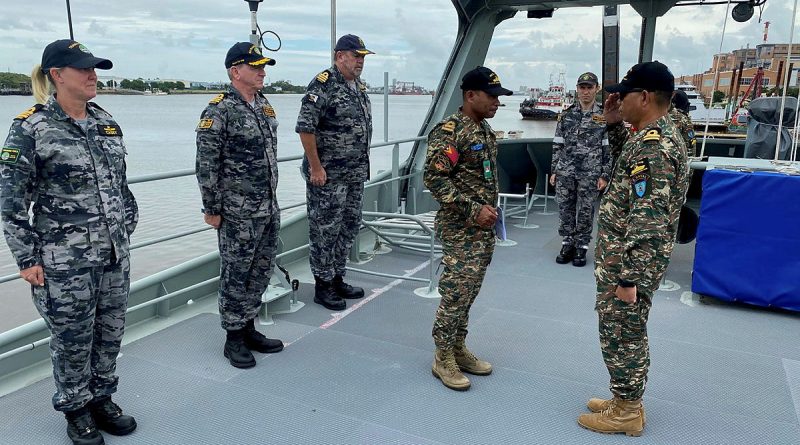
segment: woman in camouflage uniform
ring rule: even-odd
[[[56,392],[52,400],[55,409],[66,414],[69,438],[76,444],[104,444],[98,428],[116,435],[130,434],[137,426],[133,417],[125,415],[110,398],[117,388],[116,363],[124,328],[129,288],[129,238],[138,220],[137,204],[127,185],[125,156],[126,152],[121,129],[107,112],[89,100],[96,96],[96,69],[111,69],[112,61],[94,57],[84,45],[71,40],[58,40],[45,47],[41,63],[32,72],[33,89],[38,103],[15,118],[0,154],[0,207],[5,237],[20,269],[20,276],[31,284],[33,301],[51,333],[50,346]],[[29,220],[31,205],[33,218]]]

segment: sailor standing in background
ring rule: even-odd
[[[375,53],[365,48],[363,40],[349,33],[341,37],[335,45],[335,65],[318,74],[310,83],[303,98],[295,130],[299,134],[304,150],[302,173],[306,183],[307,212],[309,220],[310,251],[309,256],[311,270],[315,279],[315,302],[331,310],[343,310],[346,306],[344,299],[356,299],[364,296],[364,289],[344,283],[348,253],[360,228],[364,184],[369,178],[369,148],[373,128],[370,102],[365,85],[360,78],[366,55]]]
[[[48,45],[43,52],[41,64],[32,69],[32,86],[38,104],[16,117],[0,153],[0,211],[7,243],[20,269],[20,276],[31,284],[33,302],[51,334],[50,348],[56,392],[52,399],[54,408],[66,415],[68,436],[76,444],[96,445],[105,443],[97,428],[115,435],[127,435],[138,427],[133,417],[124,414],[110,398],[117,389],[116,361],[123,335],[130,282],[129,239],[138,222],[138,206],[128,187],[122,130],[108,113],[89,100],[96,96],[96,69],[112,69],[112,61],[95,57],[84,45],[71,40],[58,40]],[[30,224],[28,211],[32,204],[33,219]]]
[[[502,87],[498,76],[488,68],[480,66],[464,74],[461,85],[463,104],[458,111],[435,126],[428,135],[428,145],[424,171],[424,183],[440,206],[435,220],[436,232],[442,242],[444,270],[439,281],[441,301],[436,313],[432,334],[436,348],[431,372],[447,387],[456,390],[467,390],[472,383],[461,371],[476,375],[490,375],[493,367],[489,362],[477,358],[466,346],[469,311],[477,296],[493,254],[495,243],[495,225],[498,215],[495,206],[498,200],[497,163],[497,144],[495,134],[486,120],[494,116],[500,103],[497,96],[512,95],[511,91]]]
[[[680,132],[684,140],[687,151],[687,156],[691,158],[696,155],[696,137],[692,120],[689,114],[690,110],[690,105],[687,94],[681,90],[676,90],[673,95],[669,114],[673,122]]]
[[[607,185],[610,177],[612,162],[602,105],[596,102],[595,97],[599,89],[598,77],[593,73],[588,72],[578,76],[577,87],[578,100],[559,116],[553,143],[553,152],[549,182],[555,186],[560,218],[558,232],[563,238],[561,249],[555,260],[560,264],[565,264],[571,261],[574,266],[581,267],[586,264],[586,256],[593,228],[594,206],[599,194]]]
[[[677,232],[679,215],[689,183],[688,164],[683,140],[668,114],[675,78],[665,65],[656,61],[637,64],[631,68],[620,83],[606,88],[610,94],[605,103],[605,115],[609,126],[621,128],[623,119],[637,129],[625,139],[618,139],[621,144],[612,180],[601,202],[598,220],[598,232],[595,253],[596,305],[599,321],[599,336],[602,355],[610,376],[611,399],[591,398],[586,405],[593,414],[581,414],[577,422],[585,428],[601,433],[624,433],[631,436],[641,436],[646,419],[642,402],[650,361],[647,323],[654,293],[657,289],[669,262]]]
[[[275,61],[262,55],[258,46],[239,41],[230,48],[224,61],[231,84],[229,91],[212,99],[203,112],[196,130],[196,173],[202,197],[204,221],[218,230],[218,241],[220,257],[219,307],[222,328],[226,330],[224,355],[236,368],[251,368],[257,364],[251,350],[263,353],[274,353],[283,350],[283,342],[268,338],[255,329],[255,319],[261,307],[262,295],[268,287],[276,255],[280,218],[276,192],[278,179],[277,150],[277,121],[274,109],[261,93],[265,75],[265,65],[275,65]]]

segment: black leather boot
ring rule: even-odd
[[[244,341],[246,346],[250,349],[262,353],[274,353],[282,351],[284,346],[280,340],[268,338],[255,329],[254,319],[250,319],[247,323],[244,330]]]
[[[113,435],[122,436],[129,434],[137,428],[137,424],[133,416],[128,415],[124,415],[121,409],[112,401],[110,396],[94,399],[87,406],[98,428]]]
[[[97,426],[88,409],[84,407],[77,410],[64,412],[67,422],[67,433],[69,437],[74,445],[104,445],[105,443],[101,433],[98,431]]]
[[[224,356],[229,359],[231,365],[237,368],[250,368],[255,366],[256,362],[254,357],[244,341],[244,329],[238,330],[227,330],[227,335],[224,350]]]
[[[587,248],[583,247],[580,247],[576,249],[575,257],[572,261],[573,266],[580,267],[585,266],[586,262],[586,258]]]
[[[335,292],[332,282],[323,280],[315,277],[315,291],[314,302],[321,305],[330,310],[341,310],[345,309],[346,305],[345,301]]]
[[[565,264],[573,260],[576,252],[575,246],[571,244],[563,244],[560,252],[555,259],[558,264]]]
[[[344,282],[342,275],[336,275],[333,280],[333,287],[337,295],[345,299],[358,299],[364,297],[365,293],[363,288],[359,287],[354,287]]]

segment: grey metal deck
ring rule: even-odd
[[[276,324],[261,330],[288,343],[283,353],[257,356],[258,366],[249,370],[232,369],[222,355],[223,334],[215,314],[201,314],[125,346],[118,363],[121,385],[115,400],[140,423],[137,431],[128,437],[105,436],[107,444],[437,444],[594,444],[617,443],[658,444],[800,444],[800,315],[691,299],[687,292],[693,245],[678,246],[667,276],[683,288],[673,292],[660,292],[655,299],[649,324],[652,364],[645,400],[649,420],[642,438],[600,435],[581,429],[575,421],[590,396],[607,396],[607,375],[598,348],[592,269],[556,264],[553,259],[560,245],[553,226],[556,217],[531,214],[532,220],[543,228],[528,230],[509,227],[509,236],[520,244],[498,248],[481,293],[471,312],[469,346],[496,366],[492,376],[472,376],[473,387],[463,394],[446,389],[431,374],[432,349],[431,326],[438,300],[418,298],[411,292],[419,283],[395,281],[352,273],[349,280],[368,288],[368,297],[344,317],[331,317],[331,312],[311,302],[313,286],[302,284],[299,298],[308,305],[297,313],[275,316]],[[50,405],[53,383],[49,378],[0,398],[0,444],[68,444],[63,419]],[[425,262],[426,256],[395,251],[358,267],[400,274]]]

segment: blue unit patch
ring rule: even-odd
[[[480,143],[481,144],[477,144],[470,146],[471,150],[475,151],[479,151],[483,149],[484,148],[484,144]]]
[[[647,182],[646,180],[637,181],[634,185],[636,195],[640,198],[644,197],[645,194],[647,189]]]

